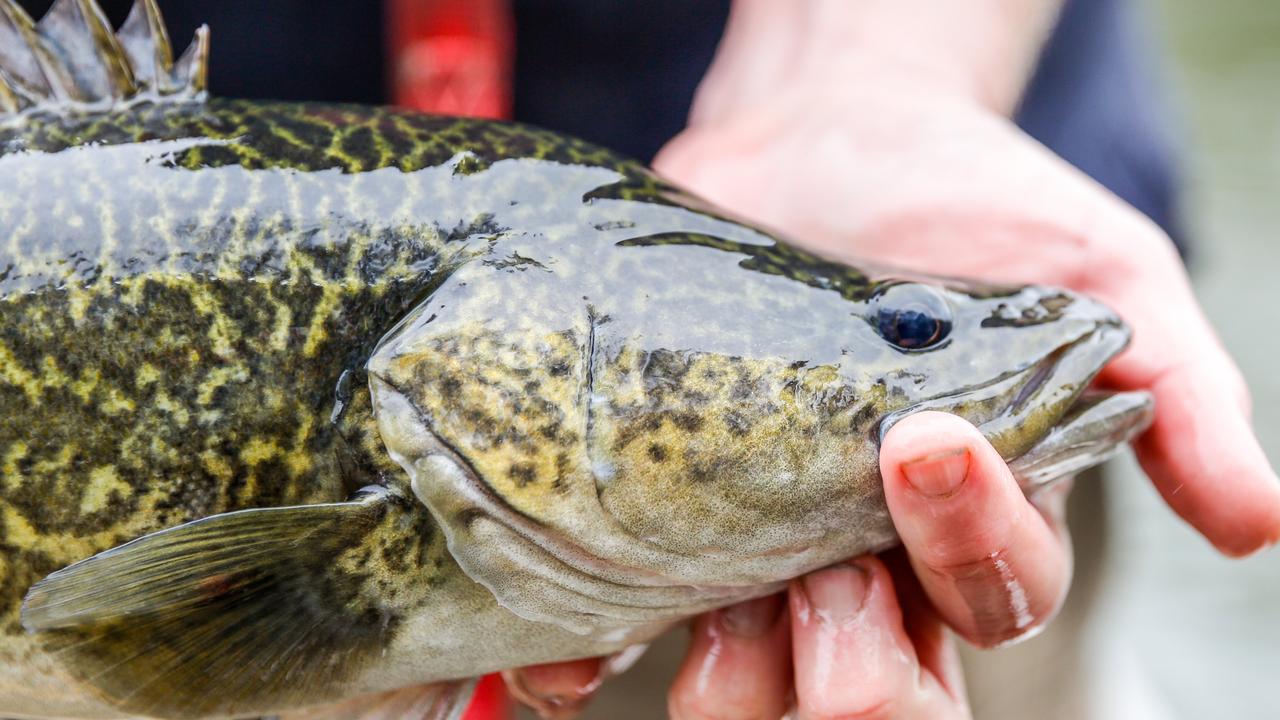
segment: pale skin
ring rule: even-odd
[[[666,146],[654,164],[664,175],[744,217],[775,228],[829,257],[872,260],[938,274],[1065,286],[1094,296],[1115,308],[1134,328],[1134,344],[1104,371],[1098,382],[1120,390],[1146,389],[1156,397],[1156,423],[1135,445],[1141,465],[1170,507],[1227,556],[1246,556],[1280,539],[1280,483],[1251,430],[1249,391],[1197,304],[1173,245],[1158,227],[1022,133],[1008,120],[1059,8],[1053,0],[983,0],[949,4],[926,0],[805,0],[736,0],[721,48],[697,95],[688,128]],[[777,718],[793,707],[799,718],[969,718],[958,662],[945,627],[979,647],[1015,642],[1051,619],[1063,601],[1071,576],[1070,544],[1060,521],[1063,490],[1029,503],[999,456],[971,425],[953,416],[923,412],[900,423],[887,435],[879,458],[888,501],[904,550],[821,570],[792,583],[786,598],[767,598],[700,617],[667,704],[674,719]],[[570,717],[599,685],[597,660],[522,669],[516,676],[520,697],[551,716]]]

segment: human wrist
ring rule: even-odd
[[[776,90],[799,84],[833,90],[872,81],[924,87],[970,99],[1004,116],[1013,112],[1055,19],[1060,0],[976,0],[964,3],[939,3],[928,0],[808,0],[783,3],[772,0],[735,0],[728,27],[707,82],[712,88],[700,93],[699,104],[713,108],[695,108],[695,116],[751,101],[767,102]]]

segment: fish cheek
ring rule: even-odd
[[[678,553],[699,556],[748,556],[789,550],[818,541],[832,524],[822,518],[839,516],[855,485],[850,446],[831,435],[808,435],[787,426],[785,416],[775,416],[748,435],[725,443],[715,430],[691,433],[666,424],[623,449],[615,458],[615,478],[610,482],[598,482],[601,506],[632,534]]]
[[[850,464],[861,444],[805,400],[806,381],[794,367],[781,362],[753,362],[710,355],[686,355],[677,359],[652,356],[642,365],[650,375],[645,383],[604,373],[598,380],[597,395],[612,398],[593,407],[589,447],[601,506],[629,533],[677,553],[718,557],[772,552],[812,540],[821,533],[813,518],[830,510],[834,513],[849,494],[853,476]],[[665,368],[662,377],[654,377],[654,368]]]

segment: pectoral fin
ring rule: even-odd
[[[330,700],[380,653],[399,618],[371,588],[371,558],[389,532],[404,532],[404,511],[384,496],[359,502],[236,512],[202,519],[125,544],[52,574],[29,590],[22,612],[23,624],[78,677],[99,689],[108,700],[127,712],[150,716],[195,717],[256,714]]]

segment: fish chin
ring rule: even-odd
[[[1021,486],[1030,494],[1034,493],[1060,480],[1102,463],[1119,453],[1125,445],[1148,427],[1153,419],[1154,405],[1151,394],[1141,391],[1117,393],[1089,391],[1082,395],[1050,432],[1028,451],[1012,461],[1010,467]]]

